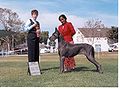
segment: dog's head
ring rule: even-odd
[[[55,30],[55,31],[49,39],[51,40],[49,41],[55,41],[57,38],[58,40],[58,38],[60,34],[58,30],[57,29],[56,27]]]

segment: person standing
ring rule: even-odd
[[[69,43],[74,44],[72,36],[76,33],[73,26],[71,22],[67,22],[67,17],[63,14],[59,16],[59,20],[62,24],[58,27],[58,30],[63,37],[65,41]],[[75,69],[75,65],[76,67],[74,57],[69,57],[71,58],[65,58],[64,65],[64,71],[70,71],[74,69]]]
[[[25,28],[28,32],[27,40],[28,50],[28,62],[38,62],[39,64],[39,43],[40,29],[40,25],[38,21],[36,20],[38,16],[38,11],[36,10],[32,10],[31,13],[31,17],[33,18],[28,19],[28,20],[25,25]]]

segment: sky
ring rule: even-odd
[[[86,21],[92,19],[100,19],[105,26],[108,27],[114,26],[118,26],[118,0],[0,0],[0,8],[8,8],[15,12],[19,15],[19,18],[25,22],[30,18],[31,18],[31,11],[32,9],[36,9],[39,11],[39,15],[37,20],[40,22],[41,26],[41,30],[44,31],[49,31],[50,34],[54,32],[54,28],[59,26],[61,24],[58,19],[58,18],[61,14],[65,14],[67,16],[68,20],[68,21],[72,22],[72,23],[76,31],[77,29],[78,28],[83,27]]]

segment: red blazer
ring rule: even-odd
[[[72,36],[76,33],[73,26],[71,22],[67,22],[63,25],[60,25],[58,28],[58,30],[62,36],[63,36],[65,41],[68,42],[74,41],[73,40]]]

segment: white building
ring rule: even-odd
[[[92,45],[94,48],[96,52],[104,51],[108,51],[108,47],[109,48],[107,36],[106,37],[107,31],[111,28],[103,28],[97,29],[83,28],[78,28],[78,31],[77,29],[76,33],[73,38],[75,44],[83,43],[87,43]]]

